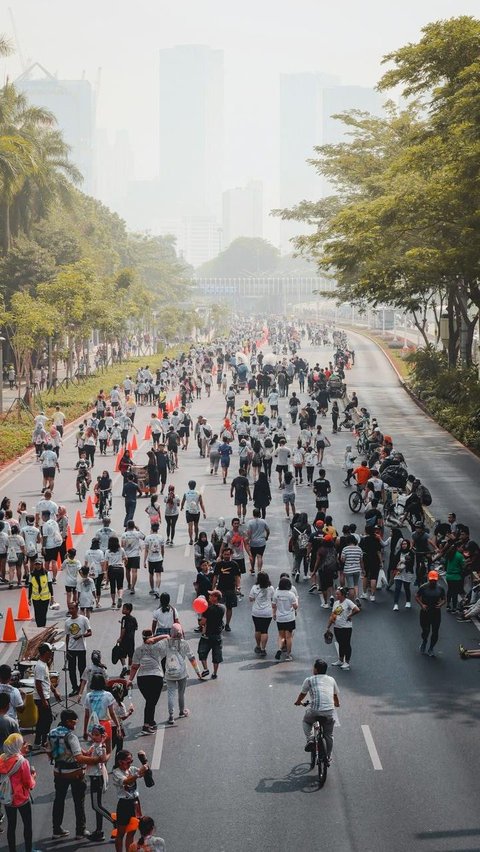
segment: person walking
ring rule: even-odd
[[[68,697],[76,696],[79,691],[79,681],[77,678],[77,665],[80,678],[86,667],[86,639],[92,635],[92,632],[88,618],[79,614],[78,605],[76,602],[71,602],[68,607],[68,614],[64,624],[64,630],[66,638],[66,652],[69,674],[72,690]]]
[[[124,482],[122,493],[125,503],[125,517],[123,526],[126,528],[129,521],[133,520],[137,503],[137,498],[142,496],[142,493],[132,473],[128,473]]]
[[[348,589],[343,586],[336,590],[334,603],[332,610],[327,626],[327,631],[333,624],[335,637],[338,647],[338,659],[331,665],[338,666],[343,670],[350,670],[352,625],[352,618],[361,611],[359,607],[347,597],[348,593]]]
[[[447,585],[446,611],[456,613],[459,595],[463,593],[463,572],[465,564],[465,558],[458,548],[458,542],[452,542],[446,551],[445,556],[445,566],[446,572],[445,577]]]
[[[270,535],[270,530],[265,520],[260,517],[260,510],[256,508],[253,511],[253,517],[247,524],[246,534],[249,545],[250,553],[250,573],[254,575],[256,562],[258,566],[258,571],[262,571],[263,563],[263,558],[267,542]]]
[[[160,635],[147,640],[148,644],[158,643],[161,657],[165,660],[165,682],[167,687],[168,715],[167,723],[174,726],[174,705],[175,695],[178,691],[179,716],[183,718],[190,716],[190,712],[185,706],[185,692],[188,678],[187,674],[186,659],[188,658],[199,680],[203,680],[198,664],[189,644],[184,638],[183,630],[179,623],[174,623],[171,628],[169,637]]]
[[[200,619],[199,624],[201,632],[198,648],[198,655],[203,668],[201,675],[202,679],[208,677],[210,673],[207,667],[208,653],[212,653],[213,672],[210,679],[217,679],[219,664],[223,662],[223,655],[222,650],[223,644],[222,635],[225,613],[225,608],[221,603],[222,595],[219,590],[214,589],[209,592],[208,603],[208,607]]]
[[[54,768],[54,777],[55,795],[53,804],[52,817],[53,826],[52,839],[63,839],[69,835],[69,831],[64,829],[62,825],[66,797],[70,788],[74,804],[76,827],[76,839],[79,840],[90,837],[90,833],[86,830],[85,799],[86,788],[85,775],[85,767],[89,765],[95,765],[102,762],[102,757],[95,755],[87,755],[83,753],[78,737],[74,732],[78,717],[76,711],[65,709],[61,713],[59,726],[50,731],[48,748]]]
[[[23,825],[23,836],[25,847],[25,852],[37,852],[32,846],[33,831],[32,812],[30,794],[36,783],[36,772],[24,755],[23,751],[25,744],[22,735],[14,732],[7,736],[3,743],[0,759],[0,784],[5,777],[9,778],[11,789],[11,801],[4,804],[7,818],[7,840],[9,852],[16,852],[18,845],[16,841],[17,816],[20,815]]]
[[[422,640],[419,649],[422,654],[426,653],[431,657],[435,657],[434,648],[438,640],[439,631],[441,620],[441,608],[446,604],[446,597],[444,588],[438,584],[439,575],[436,570],[429,570],[427,577],[427,582],[419,587],[416,596],[416,600],[420,607],[420,621]],[[427,652],[427,643],[430,635],[430,644]]]
[[[198,527],[200,516],[200,511],[202,511],[204,520],[206,516],[205,508],[202,496],[196,489],[196,481],[190,480],[188,483],[188,490],[184,493],[180,507],[180,511],[186,506],[186,520],[188,528],[189,540],[190,545],[194,545],[194,536],[196,541],[198,537]]]
[[[289,577],[281,577],[279,583],[278,587],[275,591],[272,600],[272,608],[273,618],[277,623],[279,647],[275,655],[275,660],[280,661],[283,653],[285,653],[284,661],[292,661],[293,658],[291,654],[294,630],[296,625],[296,613],[298,609],[298,598],[296,594],[292,589],[292,585]]]
[[[393,563],[394,579],[394,600],[393,611],[398,611],[401,592],[403,586],[406,601],[405,608],[411,608],[411,584],[415,579],[415,560],[414,555],[411,550],[411,542],[407,539],[402,539],[399,551],[395,554]]]
[[[142,633],[142,644],[135,649],[127,682],[127,689],[131,687],[137,674],[138,687],[145,701],[142,733],[147,734],[155,733],[157,726],[155,719],[155,712],[163,687],[163,681],[162,654],[158,644],[151,644],[146,641],[152,637],[152,630],[146,628]]]
[[[165,540],[159,532],[159,524],[155,522],[152,526],[152,532],[144,539],[144,568],[148,567],[150,589],[149,594],[158,598],[160,597],[160,591],[162,575],[164,568],[163,561],[164,563]]]
[[[126,560],[126,555],[124,550],[121,546],[117,535],[111,535],[108,540],[108,545],[105,551],[104,570],[107,574],[109,583],[112,603],[111,609],[121,608],[123,600],[124,571]]]
[[[29,600],[33,605],[35,621],[37,627],[45,627],[48,609],[50,604],[53,600],[53,586],[49,578],[42,558],[37,556],[34,561],[29,581],[28,592],[28,596]]]
[[[180,500],[175,493],[175,486],[172,484],[168,486],[168,492],[166,497],[164,499],[165,507],[166,536],[167,536],[166,544],[170,546],[174,545],[175,528],[178,520],[180,509]]]
[[[271,490],[267,475],[264,471],[260,471],[258,477],[253,486],[253,502],[255,509],[260,510],[260,515],[265,520],[267,507],[270,505],[271,499]]]
[[[301,578],[300,570],[303,564],[304,577],[306,578],[308,574],[308,552],[312,530],[311,526],[308,522],[308,517],[306,513],[302,512],[293,516],[291,527],[291,536],[289,544],[289,549],[293,554],[293,564],[292,575],[297,583]]]
[[[274,594],[274,590],[270,580],[269,576],[266,572],[260,571],[257,575],[256,582],[250,591],[249,599],[252,604],[252,618],[254,623],[255,639],[255,645],[254,652],[261,657],[267,657],[266,647],[268,640],[268,631],[273,615],[272,603]]]
[[[53,659],[53,651],[52,646],[48,643],[43,643],[39,646],[38,653],[38,659],[35,664],[34,669],[34,701],[37,708],[38,716],[35,731],[35,736],[33,748],[33,753],[43,753],[46,749],[48,734],[53,720],[53,716],[50,704],[50,700],[52,693],[57,701],[61,702],[61,697],[56,688],[51,682],[49,666]]]

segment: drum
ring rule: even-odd
[[[28,689],[29,688],[33,690],[33,689],[35,685],[35,681],[33,677],[32,678],[28,677],[25,677],[20,679],[20,685],[23,689],[24,687]]]
[[[51,686],[55,688],[58,686],[59,682],[59,673],[55,671],[50,671],[50,680]]]
[[[22,712],[17,711],[17,714],[20,727],[22,731],[34,729],[37,723],[38,717],[38,711],[34,701],[33,695],[34,691],[33,688],[26,688],[23,690],[25,698],[25,705]]]

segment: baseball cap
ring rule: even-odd
[[[324,526],[324,521],[320,519],[315,522],[315,526],[318,528],[320,528]]]
[[[333,540],[333,538],[330,534],[326,534],[324,537],[324,542],[328,542]]]
[[[439,576],[438,572],[436,570],[432,570],[428,572],[428,580],[438,580]]]

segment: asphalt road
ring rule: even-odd
[[[144,813],[152,814],[170,852],[242,852],[259,849],[263,852],[301,848],[310,852],[332,845],[339,852],[480,850],[480,832],[473,802],[478,781],[478,661],[461,662],[456,649],[460,640],[474,648],[480,638],[474,627],[460,625],[448,614],[443,615],[437,658],[431,659],[418,654],[419,634],[417,607],[392,613],[392,595],[380,592],[375,603],[366,603],[354,624],[352,670],[335,672],[341,695],[340,726],[336,731],[334,759],[324,790],[319,791],[303,750],[302,709],[292,705],[316,655],[334,661],[334,647],[325,645],[322,638],[327,616],[302,582],[292,663],[275,663],[275,632],[271,630],[266,660],[255,657],[250,607],[246,596],[234,613],[231,634],[224,637],[224,661],[218,681],[191,681],[186,694],[191,717],[147,737],[140,735],[142,702],[137,689],[134,694],[135,713],[130,721],[127,745],[134,753],[142,747],[153,760],[155,788],[140,790]],[[442,518],[450,508],[474,527],[480,463],[424,415],[400,388],[392,368],[370,339],[355,337],[356,363],[347,380],[408,458],[410,469],[432,489],[434,514]],[[196,649],[195,619],[191,606],[194,571],[184,520],[177,527],[177,547],[167,550],[163,585],[180,611],[187,635]],[[181,455],[181,469],[172,476],[179,494],[192,476],[203,489],[208,518],[203,526],[209,533],[219,516],[234,517],[228,489],[212,476],[194,447]],[[40,781],[35,792],[34,841],[41,850],[103,849],[107,844],[51,841],[52,771],[45,755],[34,759]],[[272,530],[264,565],[274,583],[288,566],[287,529],[280,493],[272,481],[273,500],[267,518]],[[332,449],[326,451],[325,463],[333,488],[331,507],[337,529],[353,518],[347,507],[341,465],[347,434],[332,435]],[[39,497],[40,471],[31,464],[19,466],[10,482],[0,480],[0,493],[34,504]],[[105,595],[105,609],[93,613],[89,649],[101,647],[107,660],[118,629],[119,614],[108,609],[109,599]],[[66,439],[55,497],[66,505],[72,518],[75,509],[73,465],[76,459],[72,438]],[[192,414],[205,413],[214,425],[221,421],[223,399],[214,392],[211,399],[193,403]],[[151,603],[143,577],[133,602],[140,627],[150,624]],[[297,506],[312,514],[314,502],[309,488],[298,488]],[[82,557],[97,522],[86,522],[86,534],[75,539]],[[18,592],[1,589],[1,609],[17,604]],[[332,351],[305,349],[308,359],[327,363]],[[114,497],[113,527],[121,529],[123,500]],[[68,800],[64,825],[74,835],[73,804]],[[15,658],[15,647],[0,645],[0,663]],[[141,437],[151,409],[144,408],[136,415]],[[162,693],[156,721],[166,721],[166,695]],[[148,529],[141,500],[135,518],[143,530]],[[87,827],[94,828],[94,818],[87,801]],[[114,809],[114,792],[108,789],[105,799]],[[135,457],[142,460],[147,446],[143,443]],[[104,465],[113,470],[112,456]],[[118,478],[113,493],[121,492]]]

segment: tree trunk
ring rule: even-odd
[[[456,316],[453,292],[451,290],[448,295],[447,308],[449,327],[448,352],[448,366],[453,369],[457,363],[457,357],[458,353],[457,349],[458,335],[457,327],[459,326],[455,322]]]

